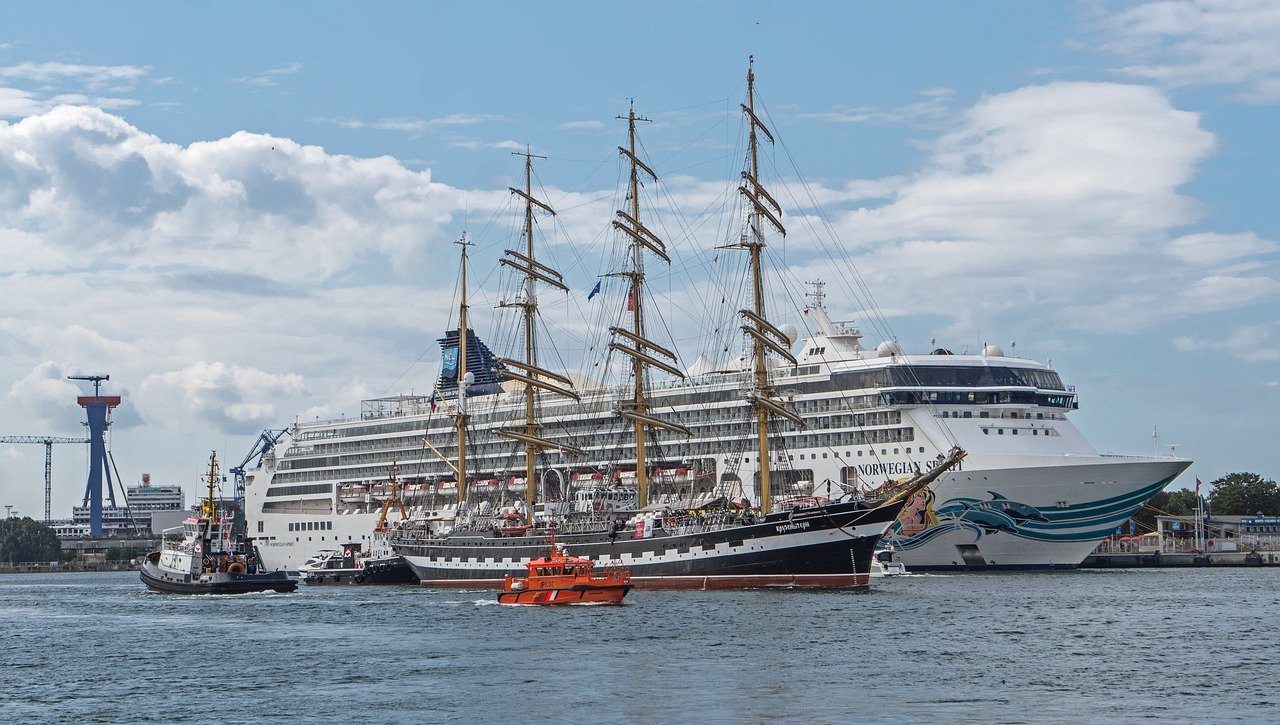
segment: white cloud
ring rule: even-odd
[[[1108,18],[1105,23],[1109,39],[1108,48],[1130,61],[1120,72],[1175,87],[1221,85],[1237,88],[1241,99],[1256,103],[1280,103],[1280,5],[1272,0],[1163,0],[1131,7]]]
[[[955,92],[948,88],[932,88],[920,92],[921,99],[915,102],[896,107],[886,108],[875,106],[863,106],[851,108],[840,108],[827,112],[815,112],[798,114],[796,118],[836,123],[872,123],[893,125],[918,123],[928,121],[937,121],[952,116],[951,102]]]
[[[1185,262],[1193,264],[1218,264],[1246,257],[1271,253],[1280,249],[1276,242],[1262,238],[1251,232],[1232,234],[1207,232],[1186,235],[1173,239],[1166,248],[1167,253]]]
[[[1192,303],[1194,309],[1200,311],[1212,311],[1239,308],[1272,296],[1280,292],[1280,283],[1273,279],[1259,276],[1245,277],[1226,275],[1211,275],[1195,281],[1187,289],[1183,295]]]
[[[0,118],[20,118],[45,112],[61,105],[85,105],[110,110],[137,106],[141,103],[137,99],[105,96],[91,96],[81,93],[61,93],[43,97],[31,92],[16,88],[0,87]]]
[[[1177,349],[1188,352],[1205,351],[1224,351],[1246,362],[1255,363],[1280,361],[1280,324],[1272,323],[1236,326],[1225,339],[1218,340],[1202,340],[1184,336],[1173,339],[1174,344]],[[1277,383],[1270,382],[1266,385],[1274,387]]]
[[[470,126],[480,124],[508,120],[505,116],[489,114],[460,114],[456,113],[432,118],[404,117],[392,117],[369,121],[349,118],[314,118],[313,122],[330,124],[350,129],[369,129],[418,133],[434,128]]]
[[[305,391],[305,382],[301,376],[294,374],[274,374],[255,369],[215,362],[199,361],[183,369],[154,374],[142,381],[142,392],[148,396],[163,397],[170,393],[180,393],[184,410],[230,433],[249,433],[277,423],[279,416],[274,401],[286,396],[295,396]]]
[[[1201,204],[1179,191],[1216,147],[1214,137],[1200,126],[1199,115],[1176,109],[1158,88],[1112,83],[1061,82],[1027,87],[983,98],[929,146],[931,162],[913,176],[882,180],[877,190],[887,202],[853,208],[830,188],[818,188],[834,224],[838,247],[822,249],[823,255],[847,254],[877,295],[877,300],[848,299],[850,307],[879,306],[939,315],[972,332],[977,321],[987,324],[1062,324],[1091,330],[1132,331],[1166,319],[1246,306],[1278,294],[1276,264],[1257,257],[1272,244],[1248,232],[1234,235],[1203,233],[1170,238],[1180,229],[1201,219]],[[790,250],[814,250],[822,234],[820,221],[787,199],[804,199],[803,194],[782,184],[774,191],[792,211],[787,222]],[[834,294],[849,296],[855,283],[847,265],[805,261],[802,256],[796,275],[822,275],[834,284]],[[924,289],[946,293],[920,295]]]
[[[45,105],[33,93],[16,88],[0,87],[0,118],[7,117],[23,117],[44,111]]]
[[[24,376],[16,380],[7,393],[6,402],[11,411],[19,413],[24,425],[30,426],[29,430],[20,431],[21,434],[37,435],[52,432],[77,435],[82,433],[80,422],[84,417],[76,402],[76,397],[82,394],[75,384],[66,379],[68,374],[80,373],[52,361],[45,361],[35,366]]]
[[[25,80],[42,83],[74,82],[92,88],[98,88],[106,86],[131,87],[150,72],[150,66],[118,65],[113,66],[73,64],[58,62],[35,63],[30,61],[13,65],[0,67],[0,79],[17,80]]]
[[[0,123],[0,244],[11,249],[10,262],[28,258],[21,246],[32,236],[86,268],[139,255],[151,266],[189,264],[198,248],[208,252],[198,258],[207,266],[235,270],[252,269],[272,278],[324,277],[341,271],[369,253],[385,253],[402,262],[436,235],[461,205],[462,192],[431,181],[428,172],[412,172],[390,157],[363,159],[327,154],[321,149],[270,136],[241,132],[222,139],[180,147],[139,131],[115,116],[90,108],[63,107],[10,124]]]
[[[232,82],[259,87],[273,87],[278,85],[281,78],[297,73],[303,68],[302,64],[294,62],[284,66],[266,70],[256,75],[231,78]]]
[[[561,130],[572,131],[596,131],[605,128],[605,124],[598,120],[577,120],[560,123],[557,127]]]
[[[524,145],[514,140],[505,140],[496,142],[492,142],[476,140],[466,140],[451,143],[451,146],[461,148],[476,150],[483,149],[506,150],[519,150],[524,148]]]

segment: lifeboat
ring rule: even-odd
[[[500,604],[553,605],[592,604],[620,604],[632,587],[629,571],[622,567],[609,567],[597,571],[592,560],[582,557],[568,556],[552,538],[550,554],[530,560],[526,565],[527,577],[505,577],[503,591],[497,596]]]
[[[502,513],[499,522],[495,522],[493,526],[493,533],[500,537],[522,536],[526,535],[530,527],[528,524],[522,523],[519,515],[513,512]]]

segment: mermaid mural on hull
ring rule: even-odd
[[[986,491],[990,498],[953,497],[937,506],[935,492],[928,489],[914,494],[886,533],[885,540],[900,550],[910,550],[921,546],[941,535],[962,530],[972,533],[975,542],[985,536],[1003,534],[1041,541],[1082,541],[1104,536],[1133,515],[1136,509],[1173,479],[1167,479],[1125,495],[1077,504],[1061,505],[1045,510],[1009,498],[997,491]]]

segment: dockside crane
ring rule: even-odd
[[[246,475],[246,469],[250,464],[259,465],[263,455],[273,450],[277,443],[288,433],[288,429],[265,429],[260,435],[249,454],[242,461],[239,465],[227,469],[234,477],[234,494],[237,505],[243,507],[244,502]]]
[[[43,523],[47,525],[51,524],[51,476],[52,446],[56,444],[87,444],[91,441],[86,438],[80,438],[49,436],[1,436],[0,444],[40,444],[45,446],[44,489],[44,514]]]

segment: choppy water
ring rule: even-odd
[[[297,594],[180,598],[147,593],[134,574],[0,575],[0,710],[8,722],[40,721],[443,721],[491,719],[594,721],[891,721],[937,719],[981,722],[1157,719],[1279,720],[1280,569],[1095,571],[918,576],[880,581],[875,592],[632,592],[624,607],[544,608],[494,606],[491,593],[435,591],[418,588],[301,588]]]

